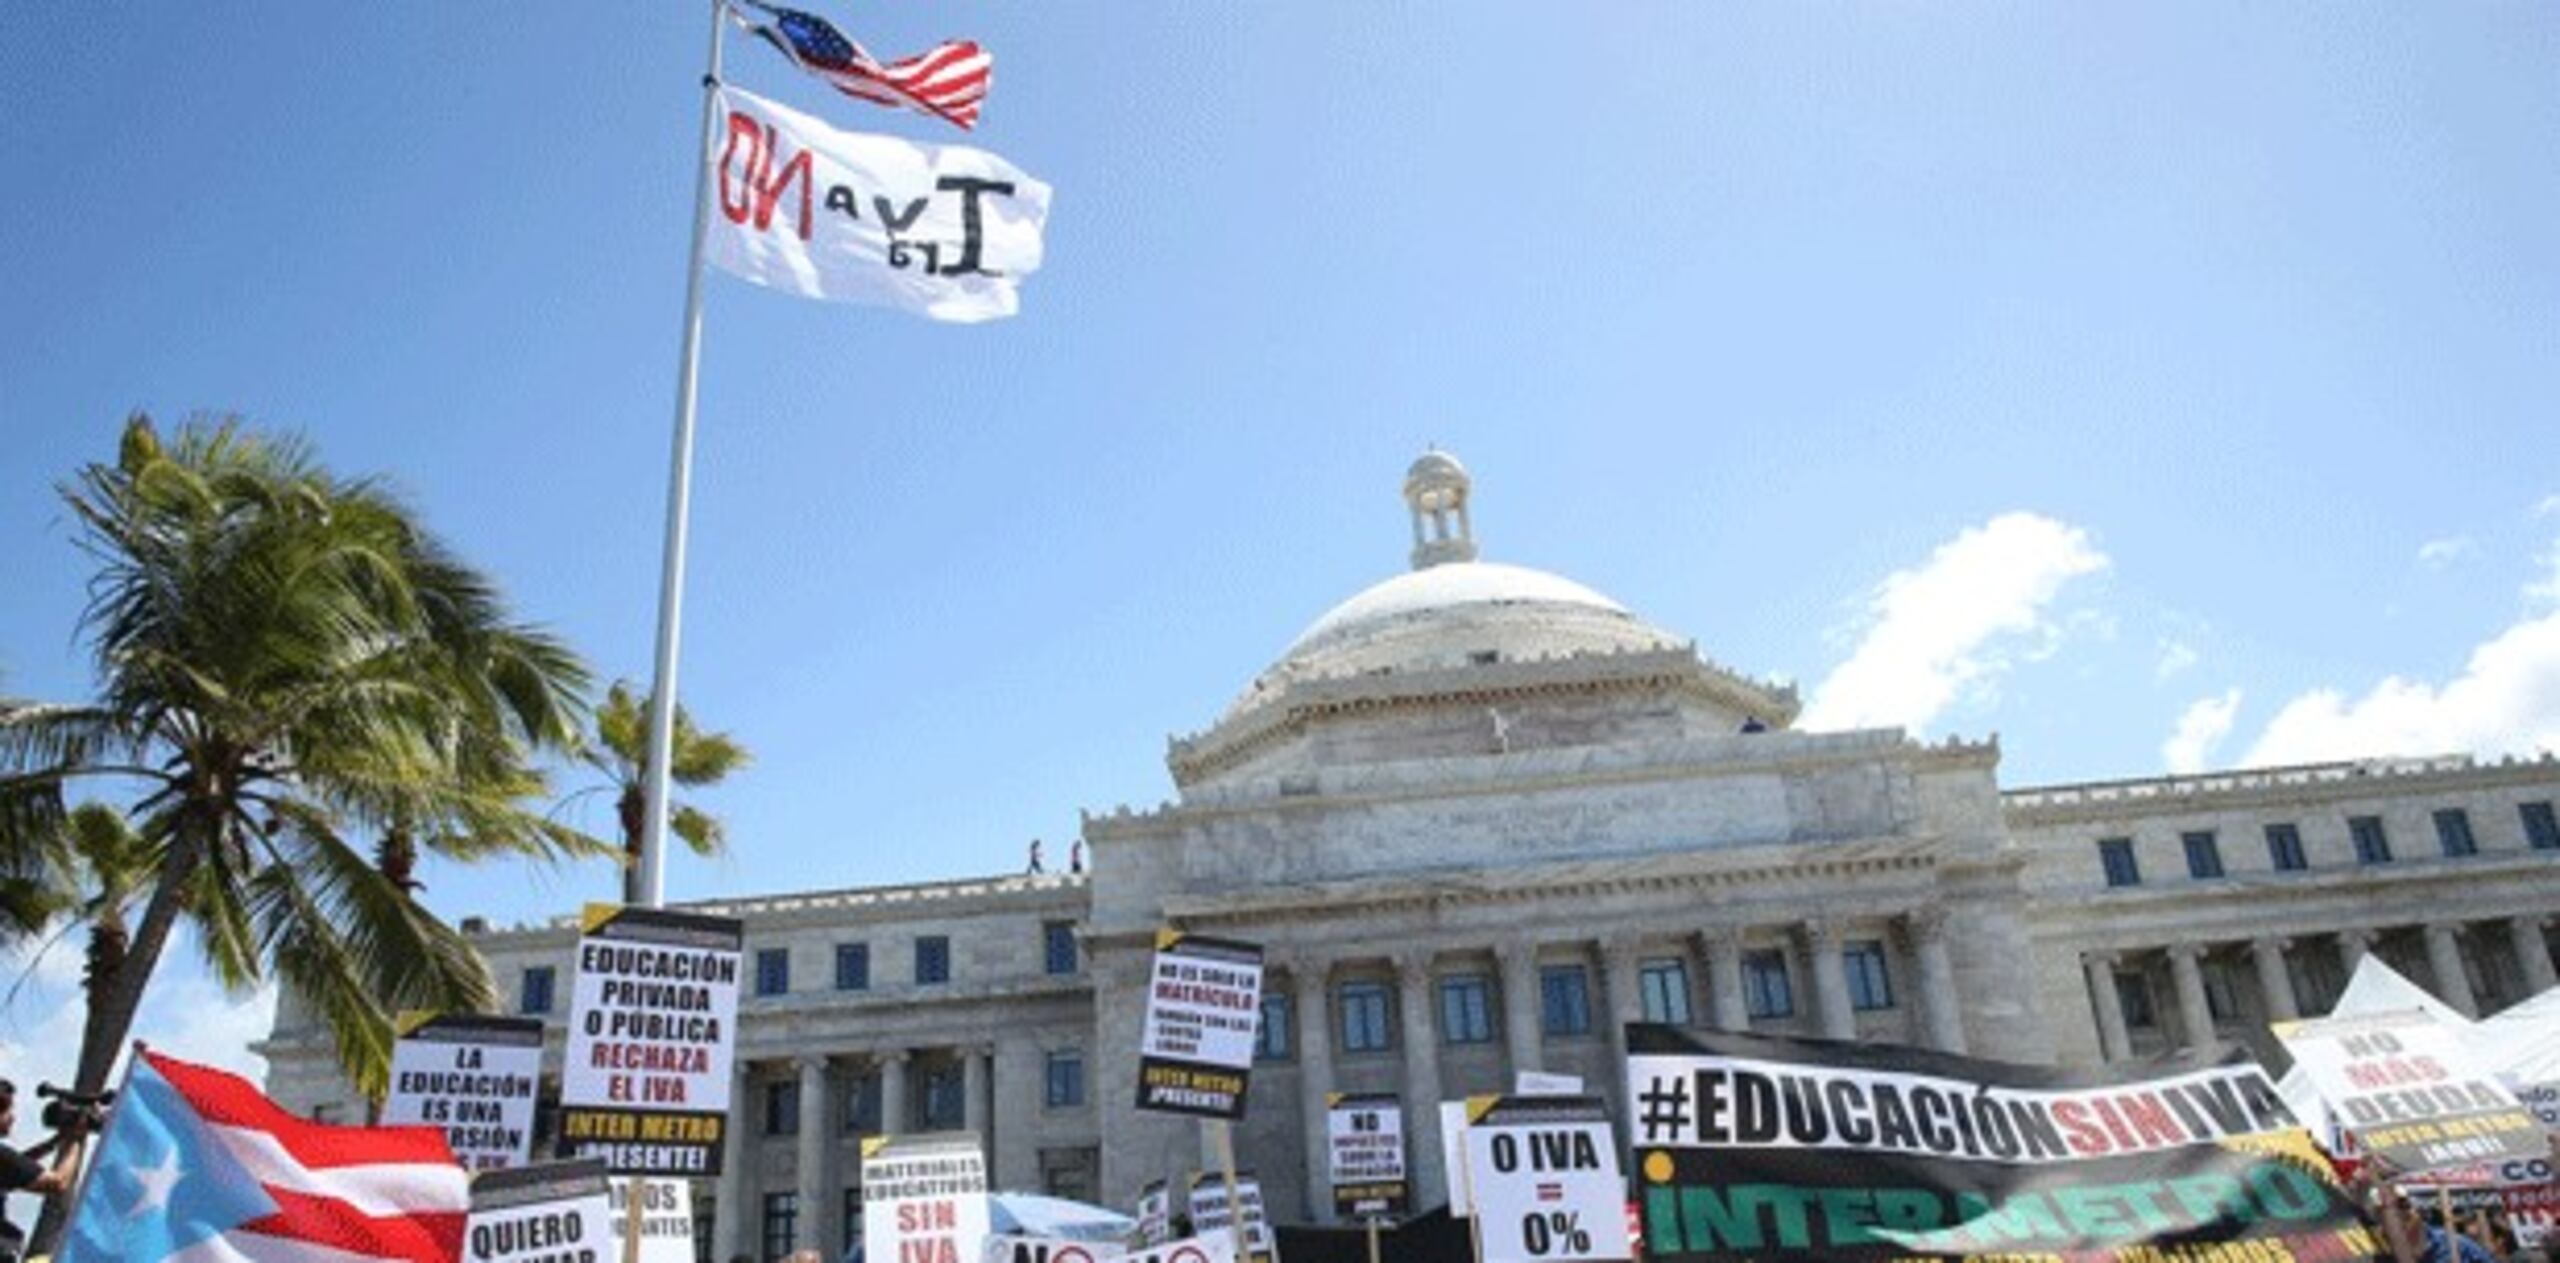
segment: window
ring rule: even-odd
[[[1541,1007],[1541,1025],[1544,1033],[1553,1036],[1587,1035],[1591,1032],[1592,1024],[1587,970],[1581,965],[1548,966],[1540,971]]]
[[[2374,816],[2350,817],[2348,822],[2358,862],[2362,864],[2390,863],[2392,856],[2382,820]]]
[[[843,1128],[848,1135],[876,1135],[884,1130],[883,1119],[882,1081],[877,1071],[858,1075],[848,1086],[850,1090],[845,1093]]]
[[[1741,962],[1747,1013],[1751,1019],[1777,1019],[1793,1016],[1794,1008],[1786,959],[1784,951],[1766,950],[1744,953]]]
[[[2296,825],[2289,823],[2275,823],[2265,826],[2265,835],[2272,866],[2279,871],[2302,871],[2308,867],[2299,831]]]
[[[849,1252],[852,1243],[861,1240],[863,1217],[863,1191],[858,1185],[844,1188],[841,1195],[842,1231]],[[711,1232],[705,1230],[697,1233],[696,1241],[706,1252],[713,1238]]]
[[[1085,1095],[1083,1054],[1078,1049],[1065,1049],[1048,1052],[1046,1060],[1045,1103],[1050,1108],[1078,1107],[1084,1104]]]
[[[2101,839],[2099,846],[2106,885],[2110,887],[2125,887],[2139,884],[2140,876],[2131,838]]]
[[[767,1192],[763,1198],[763,1231],[762,1254],[767,1263],[779,1263],[796,1249],[797,1191]]]
[[[2225,875],[2216,834],[2210,831],[2183,832],[2181,838],[2188,870],[2192,878],[2201,880],[2221,878]]]
[[[1053,976],[1076,974],[1079,968],[1079,951],[1072,922],[1049,922],[1044,924],[1044,939],[1046,972]]]
[[[2299,1007],[2306,1014],[2329,1012],[2343,992],[2346,979],[2338,957],[2329,953],[2313,950],[2298,950],[2287,954],[2287,966]]]
[[[2139,974],[2118,973],[2114,976],[2119,1006],[2126,1026],[2130,1029],[2149,1029],[2157,1024],[2147,980]]]
[[[1473,1044],[1490,1042],[1492,1038],[1491,1001],[1491,981],[1485,975],[1457,975],[1442,978],[1439,983],[1441,1036],[1444,1042],[1450,1044]]]
[[[1883,941],[1869,940],[1848,942],[1843,949],[1844,968],[1853,1009],[1859,1011],[1887,1010],[1894,1005],[1888,958]]]
[[[1642,962],[1639,967],[1640,991],[1644,1020],[1648,1022],[1685,1026],[1692,1022],[1691,995],[1684,962],[1678,959],[1656,959]]]
[[[922,1079],[923,1130],[952,1130],[965,1126],[965,1083],[963,1067],[954,1063],[947,1063],[927,1069]]]
[[[519,1013],[526,1015],[548,1014],[553,1010],[555,971],[550,965],[524,968],[520,976]]]
[[[769,1136],[795,1136],[799,1129],[799,1083],[795,1077],[766,1082],[764,1086],[764,1133]]]
[[[2455,858],[2471,856],[2477,854],[2477,844],[2469,822],[2467,812],[2459,808],[2438,810],[2433,813],[2433,820],[2443,854],[2447,857]]]
[[[756,994],[760,996],[777,996],[789,992],[789,956],[786,948],[759,949],[756,955]]]
[[[2237,1021],[2241,1015],[2236,984],[2228,961],[2207,960],[2200,963],[2200,974],[2204,989],[2209,1018],[2215,1022]]]
[[[2536,850],[2560,850],[2560,818],[2556,818],[2553,803],[2549,801],[2520,803],[2519,810],[2529,846]]]
[[[1291,998],[1288,994],[1266,993],[1261,997],[1260,1017],[1255,1056],[1258,1061],[1285,1061],[1290,1057],[1292,1040],[1291,1025],[1293,1017]]]
[[[841,991],[862,991],[870,988],[870,955],[867,943],[838,943],[835,949],[835,987]]]
[[[948,983],[950,975],[950,944],[947,936],[919,936],[915,943],[915,982],[919,985],[935,985]]]
[[[1388,1022],[1388,995],[1383,983],[1365,982],[1345,982],[1339,987],[1338,1000],[1341,1012],[1341,1047],[1348,1052],[1383,1051],[1391,1046]]]

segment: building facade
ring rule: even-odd
[[[857,1142],[863,1135],[965,1127],[987,1135],[996,1184],[1128,1206],[1141,1185],[1206,1166],[1197,1126],[1131,1109],[1151,936],[1166,924],[1263,943],[1268,952],[1261,1055],[1238,1148],[1284,1218],[1329,1219],[1322,1115],[1329,1092],[1400,1093],[1423,1205],[1445,1196],[1431,1122],[1438,1101],[1500,1089],[1521,1069],[1573,1073],[1612,1096],[1623,1022],[1641,1020],[1911,1044],[2033,1061],[2120,1059],[2232,1039],[2267,1047],[2267,1020],[2323,1011],[2363,952],[2378,952],[2461,1010],[2486,1013],[2555,982],[2549,914],[2560,910],[2560,764],[2431,757],[2012,790],[1998,786],[1996,741],[1917,742],[1898,730],[1798,732],[1794,691],[1729,671],[1611,600],[1556,575],[1477,559],[1465,470],[1435,451],[1407,471],[1413,566],[1327,612],[1202,731],[1170,743],[1171,802],[1084,816],[1090,870],[687,904],[745,919],[751,983],[742,1007],[729,1173],[696,1191],[702,1257],[768,1259],[811,1245],[833,1256],[859,1221]],[[475,935],[518,1010],[564,1021],[573,921]],[[271,1091],[289,1107],[337,1117],[362,1113],[309,1019],[286,1005],[267,1044]]]

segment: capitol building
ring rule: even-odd
[[[859,1221],[858,1142],[865,1135],[968,1127],[987,1135],[995,1184],[1129,1207],[1141,1186],[1206,1166],[1198,1125],[1131,1108],[1153,932],[1168,925],[1266,945],[1262,1048],[1237,1146],[1283,1221],[1327,1221],[1324,1116],[1329,1092],[1399,1093],[1422,1206],[1445,1199],[1435,1104],[1504,1087],[1522,1069],[1574,1074],[1614,1098],[1621,1024],[1634,1020],[1920,1045],[2026,1061],[2097,1063],[2240,1040],[2272,1060],[2267,1021],[2324,1012],[2361,956],[2374,952],[2460,1011],[2482,1015],[2556,983],[2550,916],[2560,909],[2560,763],[2381,752],[2365,761],[2063,785],[2004,787],[1996,740],[1917,741],[1901,730],[1799,731],[1796,692],[1713,662],[1682,636],[1567,578],[1479,557],[1465,469],[1433,451],[1406,473],[1411,566],[1328,610],[1166,758],[1177,796],[1159,807],[1088,812],[1081,827],[1090,870],[806,892],[682,905],[744,918],[749,966],[726,1174],[695,1189],[702,1257],[771,1259],[806,1246],[833,1258]],[[575,922],[472,929],[513,1009],[565,1021]],[[321,1117],[361,1117],[323,1033],[289,1005],[262,1050],[278,1100]]]

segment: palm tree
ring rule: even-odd
[[[607,782],[580,792],[572,800],[603,792],[614,793],[623,846],[624,902],[639,902],[640,853],[646,818],[646,775],[649,705],[627,681],[616,681],[596,712],[594,739],[586,745],[581,759],[605,777]],[[699,787],[717,784],[752,761],[750,752],[726,733],[701,731],[680,703],[675,712],[670,778],[675,785]],[[718,819],[689,804],[671,803],[668,829],[698,855],[718,855],[724,847],[724,827]]]
[[[464,860],[505,853],[546,858],[611,851],[522,805],[542,788],[533,755],[574,744],[586,671],[550,634],[510,621],[492,584],[454,557],[378,484],[332,477],[299,441],[255,435],[232,422],[188,424],[165,449],[147,417],[129,420],[115,463],[88,465],[61,491],[99,568],[82,625],[98,671],[99,701],[87,706],[0,701],[0,878],[61,853],[67,834],[64,786],[91,777],[138,788],[131,815],[150,861],[146,901],[112,982],[95,995],[76,1080],[81,1092],[103,1086],[178,918],[195,925],[211,973],[235,989],[273,978],[327,1024],[351,1081],[377,1094],[387,1072],[392,1014],[403,1008],[487,1009],[495,990],[477,953],[348,840],[365,829]]]
[[[87,998],[83,1044],[112,1039],[99,1029],[108,1010],[105,997],[116,988],[129,954],[130,936],[125,915],[147,889],[158,859],[157,848],[135,831],[121,811],[93,801],[71,811],[67,824],[69,914],[89,928],[82,983]]]

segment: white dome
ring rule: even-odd
[[[1291,682],[1304,679],[1441,669],[1579,653],[1678,648],[1682,640],[1633,616],[1625,607],[1581,584],[1547,572],[1502,563],[1449,562],[1394,576],[1345,600],[1311,624],[1237,701],[1234,710],[1246,710]]]

